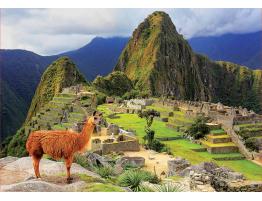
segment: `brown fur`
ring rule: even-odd
[[[38,178],[40,177],[39,166],[40,161],[44,153],[49,155],[55,159],[59,159],[64,158],[65,160],[67,171],[67,178],[68,182],[71,180],[70,175],[70,171],[71,165],[73,161],[73,157],[74,153],[84,151],[86,146],[87,146],[92,134],[97,120],[95,119],[100,118],[101,114],[96,117],[91,117],[85,124],[83,128],[81,133],[77,133],[72,131],[48,130],[33,131],[27,139],[26,148],[33,160],[33,164],[35,172],[36,177]]]

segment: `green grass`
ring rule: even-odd
[[[231,142],[223,143],[213,143],[206,141],[201,141],[203,144],[208,146],[209,147],[233,147],[231,146],[235,147],[236,145],[235,144]]]
[[[246,160],[224,161],[216,161],[212,158],[219,157],[232,157],[239,156],[239,153],[219,154],[211,154],[207,152],[196,152],[190,149],[204,148],[201,145],[192,143],[188,140],[184,139],[179,139],[181,140],[167,141],[163,142],[170,148],[174,156],[179,156],[187,159],[193,164],[198,164],[205,161],[211,161],[216,163],[221,166],[225,166],[239,172],[243,173],[247,179],[254,180],[262,180],[262,167],[250,161]],[[140,139],[140,141],[145,134],[144,129],[145,124],[145,120],[138,117],[137,114],[117,114],[117,118],[113,119],[107,118],[107,121],[113,123],[117,124],[122,127],[126,129],[132,129],[136,130],[137,136]],[[154,120],[152,127],[156,133],[156,137],[165,137],[178,136],[182,134],[166,127],[164,122]],[[97,110],[103,111],[105,116],[112,113],[109,109],[108,110],[109,105],[100,105]],[[212,130],[212,133],[220,133],[222,134],[226,132],[222,129],[218,129],[216,130]]]
[[[136,115],[138,114],[118,114],[115,116],[119,117],[113,119],[107,118],[107,120],[108,122],[116,124],[125,129],[132,129],[136,131],[136,134],[139,140],[143,140],[142,139],[145,134],[144,129],[144,125],[145,127],[146,123],[145,119],[140,118]],[[154,120],[152,127],[152,128],[155,132],[155,137],[174,137],[182,135],[180,134],[182,133],[173,130],[166,127],[165,122]]]
[[[216,163],[221,166],[225,166],[230,168],[233,170],[243,173],[247,178],[248,179],[253,180],[257,180],[261,181],[262,179],[262,167],[250,161],[246,160],[224,161],[217,161],[213,160],[213,158],[218,157],[232,157],[239,156],[239,153],[219,154],[211,154],[207,152],[197,152],[190,150],[193,149],[198,148],[202,148],[202,146],[197,144],[194,144],[187,140],[183,139],[181,140],[168,141],[164,142],[167,146],[171,148],[172,153],[176,156],[180,156],[187,159],[188,160],[193,164],[198,164],[205,161],[211,161]]]
[[[82,181],[86,182],[87,186],[81,191],[88,192],[124,192],[124,190],[120,187],[114,185],[110,183],[105,180],[98,178],[91,177],[87,175],[83,174],[78,174],[78,175]]]
[[[82,191],[87,192],[125,192],[122,188],[109,183],[103,184],[105,183],[90,183],[92,184],[88,184],[86,188]]]

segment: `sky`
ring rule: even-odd
[[[1,49],[25,49],[43,55],[51,55],[60,53],[71,50],[77,49],[87,44],[96,36],[105,37],[122,36],[127,37],[131,36],[134,29],[151,13],[157,10],[161,10],[168,13],[176,27],[177,31],[182,34],[188,39],[193,37],[202,36],[217,36],[229,33],[249,33],[262,30],[262,18],[261,9],[178,9],[122,9],[94,9],[90,8],[88,9],[1,9]]]

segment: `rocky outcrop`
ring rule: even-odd
[[[5,166],[10,163],[14,162],[15,161],[19,159],[16,157],[8,156],[4,158],[1,158],[0,161],[0,168],[4,167]]]
[[[190,166],[190,162],[185,159],[178,157],[176,158],[168,161],[168,174],[169,176],[178,175],[185,169]]]
[[[1,175],[0,184],[0,191],[12,191],[24,192],[22,191],[31,192],[56,192],[77,191],[81,191],[86,185],[86,183],[80,179],[79,175],[83,175],[90,180],[98,181],[102,182],[103,180],[100,176],[95,173],[91,172],[77,164],[73,163],[71,171],[73,178],[72,184],[68,185],[67,186],[65,176],[67,171],[63,162],[58,162],[45,159],[42,159],[40,163],[40,172],[43,178],[39,179],[35,179],[33,166],[32,163],[32,159],[29,157],[19,158],[11,157],[7,157],[0,159],[1,168],[0,166],[0,177]]]
[[[106,157],[101,156],[98,154],[91,152],[89,153],[87,153],[86,156],[87,160],[89,165],[95,167],[93,166],[98,166],[102,167],[101,166],[105,167],[110,166],[109,162],[110,161],[105,158]]]
[[[59,174],[64,173],[67,171],[63,162],[57,162],[46,159],[42,159],[40,163],[40,172],[41,174],[50,175],[55,175]],[[34,171],[31,157],[23,157],[13,162],[8,164],[1,169],[15,171],[23,171],[28,173],[33,176],[34,176]],[[71,173],[74,174],[85,174],[92,177],[99,177],[98,175],[86,169],[75,163],[73,163],[71,169]]]
[[[168,161],[168,165],[170,174],[173,175],[181,176],[185,178],[189,178],[190,188],[193,191],[209,191],[240,192],[244,191],[251,192],[262,192],[262,182],[252,181],[247,181],[243,175],[243,174],[234,171],[228,168],[224,167],[220,167],[214,163],[210,162],[204,162],[197,165],[190,166],[187,160],[182,158],[178,158],[174,160]]]

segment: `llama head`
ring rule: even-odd
[[[90,123],[94,125],[96,125],[100,123],[102,119],[102,113],[100,112],[94,111],[92,115],[88,120],[88,123]]]

